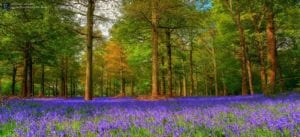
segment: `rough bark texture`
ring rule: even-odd
[[[267,40],[267,45],[268,51],[267,55],[268,59],[267,76],[268,77],[267,84],[267,95],[274,93],[275,89],[276,75],[277,66],[276,55],[276,41],[275,34],[274,19],[274,15],[272,10],[270,6],[268,6],[267,9],[267,24],[266,28]]]
[[[86,73],[85,91],[84,98],[86,100],[92,100],[93,92],[93,74],[92,72],[93,68],[92,63],[93,65],[93,23],[93,17],[95,6],[95,0],[88,0],[87,18],[87,36],[86,40],[87,44],[86,51],[87,49],[87,56]]]
[[[158,4],[158,0],[153,0],[151,1],[152,13],[152,21],[151,19],[152,25],[151,23],[152,29],[152,85],[151,83],[152,87],[152,97],[157,97],[158,95],[158,76],[159,67],[158,66],[158,10],[157,12]]]

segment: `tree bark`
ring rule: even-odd
[[[261,88],[264,94],[266,94],[267,87],[266,84],[266,76],[265,59],[265,54],[264,50],[265,51],[263,43],[262,33],[259,27],[255,27],[256,34],[256,38],[258,45],[258,49],[260,64],[260,76],[261,84]]]
[[[268,58],[267,77],[268,77],[267,82],[267,95],[273,94],[275,90],[276,80],[277,60],[276,55],[276,38],[274,22],[274,14],[272,10],[272,6],[268,5],[270,6],[267,6],[267,14],[266,12],[267,18],[266,30],[267,40],[268,53],[267,54]]]
[[[254,95],[253,80],[252,74],[252,70],[251,63],[249,58],[247,58],[247,66],[248,78],[248,82],[251,95]]]
[[[162,95],[166,95],[166,88],[165,75],[164,64],[165,66],[164,60],[164,56],[161,56],[161,64],[163,67],[162,71],[161,72],[161,91]]]
[[[93,94],[93,72],[92,74],[93,68],[93,31],[93,27],[94,23],[93,21],[93,17],[95,6],[95,0],[88,0],[87,18],[87,36],[86,40],[87,44],[86,50],[87,48],[87,56],[86,73],[86,78],[84,99],[87,100],[92,100]]]
[[[168,96],[172,96],[172,89],[173,91],[172,87],[173,89],[172,82],[172,56],[171,41],[171,33],[170,29],[166,29],[165,34],[166,32],[166,44],[168,59],[167,58],[168,62],[167,64],[168,64],[167,68],[168,72]]]
[[[45,83],[44,85],[45,79],[45,66],[43,63],[41,69],[42,70],[41,79],[41,95],[40,96],[44,97],[45,95]]]
[[[34,96],[34,92],[33,77],[33,67],[32,56],[32,52],[31,54],[32,50],[32,45],[33,44],[29,43],[28,59],[28,93],[29,91],[28,97],[32,97]]]
[[[131,91],[130,89],[131,92],[131,96],[134,96],[134,80],[131,80]]]
[[[190,96],[192,96],[194,92],[194,85],[193,70],[193,46],[191,43],[191,46],[190,44],[191,48],[189,52],[189,61],[190,75]]]
[[[16,65],[13,65],[13,69],[12,78],[12,87],[11,88],[12,96],[15,96],[15,91],[16,79],[17,69]]]
[[[158,0],[152,0],[151,2],[152,12],[152,18],[151,22],[152,30],[152,85],[151,83],[152,87],[152,97],[157,97],[158,95],[158,73],[159,69],[158,62],[158,8]]]
[[[216,48],[212,47],[212,53],[211,51],[213,59],[213,63],[214,69],[213,68],[214,74],[214,84],[215,92],[215,96],[218,96],[218,91],[219,93],[218,88],[218,80],[217,65],[216,60],[215,49]]]

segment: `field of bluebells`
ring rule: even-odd
[[[0,106],[0,136],[3,137],[57,137],[108,137],[112,136],[123,137],[151,137],[155,136],[162,137],[177,136],[190,137],[218,137],[227,136],[233,137],[237,136],[244,137],[300,137],[300,94],[291,94],[286,96],[267,98],[260,95],[241,97],[243,96],[227,97],[201,97],[179,98],[160,101],[140,101],[130,98],[115,99],[109,98],[97,98],[90,102],[83,101],[82,98],[64,99],[45,99],[11,100],[4,106]]]

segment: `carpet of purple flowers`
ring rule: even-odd
[[[285,136],[300,137],[300,94],[291,94],[285,96],[269,98],[264,97],[260,95],[241,97],[243,96],[227,97],[201,97],[179,98],[160,101],[140,101],[130,98],[115,99],[109,98],[98,98],[86,103],[81,98],[65,99],[50,99],[11,100],[4,106],[0,106],[0,136],[41,137],[99,137],[117,136],[132,137],[146,137],[159,136],[163,137],[174,136],[196,137],[221,136],[277,137]]]

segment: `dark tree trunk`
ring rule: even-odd
[[[170,29],[167,29],[165,33],[166,33],[166,44],[168,59],[167,58],[168,62],[167,64],[168,64],[167,68],[168,72],[168,96],[172,96],[172,87],[173,89],[172,82],[172,56],[171,41],[171,33]]]
[[[125,92],[126,88],[125,90],[126,86],[126,84],[125,86],[126,82],[124,77],[122,77],[121,84],[121,92],[122,96],[125,96],[126,94]]]
[[[41,69],[42,69],[41,82],[41,95],[39,96],[43,96],[41,97],[45,96],[45,83],[44,85],[45,79],[45,66],[43,63]]]
[[[24,51],[23,64],[23,71],[22,86],[22,97],[27,97],[28,95],[28,71],[29,55],[29,43],[26,43],[25,46],[24,50],[23,53]]]
[[[131,96],[134,96],[134,80],[131,80]]]
[[[12,78],[12,87],[11,88],[12,96],[15,96],[15,91],[16,79],[17,69],[16,65],[13,65],[13,69]]]
[[[158,95],[159,90],[158,79],[158,73],[159,69],[158,62],[158,8],[158,0],[152,0],[151,2],[152,12],[151,10],[152,14],[151,24],[152,30],[152,82],[152,89],[151,96],[153,97],[157,97]]]
[[[162,66],[163,70],[162,68],[161,79],[161,91],[162,95],[166,95],[166,88],[165,75],[165,71],[164,67],[165,63],[164,60],[164,56],[161,56],[161,62]]]
[[[32,46],[30,42],[29,44],[29,50],[28,54],[29,52],[28,56],[29,60],[28,61],[28,87],[29,95],[27,96],[32,97],[34,96],[34,90],[33,75],[33,67],[32,56],[32,52],[31,54],[32,50]]]
[[[86,73],[86,77],[85,90],[84,99],[87,100],[92,100],[93,94],[93,74],[92,72],[93,68],[92,63],[93,65],[93,27],[94,23],[93,21],[93,17],[95,6],[95,0],[88,0],[87,17],[87,56]]]

